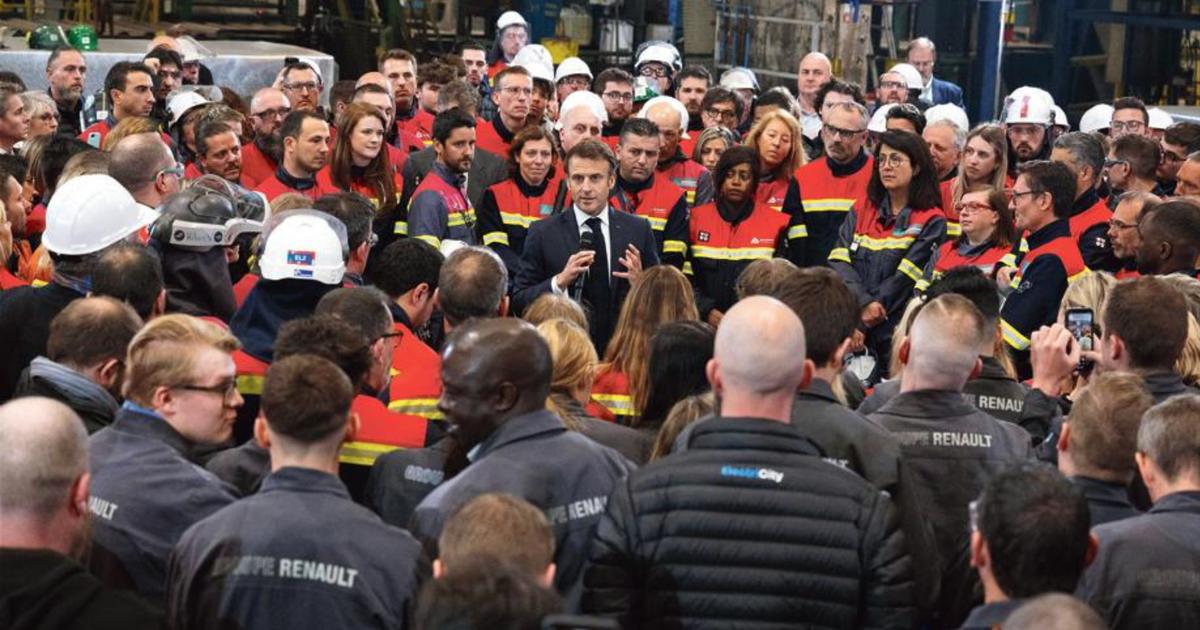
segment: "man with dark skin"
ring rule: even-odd
[[[1141,242],[1136,252],[1137,270],[1142,275],[1165,275],[1179,272],[1192,277],[1197,277],[1197,259],[1200,255],[1200,206],[1190,201],[1177,199],[1159,205],[1143,213],[1138,225]]]
[[[478,495],[490,492],[504,492],[527,500],[546,513],[555,530],[557,575],[554,583],[561,594],[577,594],[588,547],[603,506],[616,483],[633,467],[624,457],[575,431],[568,431],[558,416],[545,409],[552,372],[552,361],[548,345],[530,324],[514,318],[474,320],[453,331],[443,352],[442,372],[443,392],[438,405],[472,464],[428,495],[415,510],[409,530],[433,552],[445,521],[461,506]]]

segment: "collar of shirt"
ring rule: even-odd
[[[1072,217],[1086,211],[1095,205],[1100,202],[1100,197],[1097,191],[1093,188],[1086,191],[1077,199],[1073,202],[1070,213]]]
[[[497,115],[492,119],[491,123],[499,136],[505,143],[511,143],[515,135],[515,134],[506,127],[502,121],[501,116]]]
[[[950,390],[916,390],[898,394],[877,411],[881,413],[926,419],[955,418],[973,414],[978,412],[977,408],[966,402],[960,391]]]
[[[893,216],[890,207],[890,196],[885,194],[882,201],[879,206],[878,212],[881,223],[886,226],[894,221],[896,230],[904,230],[909,227],[910,217],[912,209],[911,206],[906,206]]]
[[[652,186],[654,179],[653,174],[645,180],[640,182],[635,182],[625,179],[618,172],[617,183],[617,190],[622,193],[637,195],[647,190]]]
[[[581,210],[577,205],[573,205],[573,209],[575,213],[575,218],[578,226],[581,231],[585,228],[586,221],[592,218],[599,218],[602,225],[606,230],[610,228],[610,220],[609,213],[607,208],[597,215],[591,215]]]
[[[539,197],[545,193],[549,183],[555,174],[552,166],[540,184],[535,186],[528,183],[520,173],[518,172],[513,179],[521,194],[527,198],[534,198]]]
[[[433,169],[436,174],[448,184],[460,190],[464,189],[465,181],[465,174],[452,172],[449,167],[439,160],[435,160],[433,164]]]
[[[507,445],[543,434],[564,432],[567,430],[561,419],[554,413],[544,409],[540,409],[520,416],[514,417],[503,423],[485,439],[468,453],[469,460],[474,462]]]
[[[925,101],[932,102],[933,98],[932,93],[933,78],[932,74],[930,78],[923,86],[921,92],[920,98]]]
[[[336,476],[323,471],[308,468],[288,466],[273,472],[263,480],[259,493],[264,493],[276,490],[307,493],[328,493],[350,499],[350,495],[342,481]]]
[[[1070,229],[1068,221],[1064,219],[1055,219],[1050,223],[1027,236],[1026,240],[1031,251],[1032,250],[1045,244],[1056,238],[1065,236],[1070,237]]]
[[[1150,510],[1151,513],[1174,512],[1183,512],[1196,514],[1200,514],[1200,491],[1183,491],[1172,493],[1160,498]]]
[[[814,377],[808,386],[797,393],[797,397],[805,397],[816,398],[840,404],[832,388],[832,384],[823,379]]]
[[[860,149],[859,154],[845,164],[836,162],[828,154],[825,158],[830,171],[835,177],[844,177],[855,174],[863,168],[867,163],[869,156],[865,149]]]
[[[1101,502],[1113,505],[1133,507],[1128,497],[1128,491],[1125,485],[1077,475],[1069,478],[1072,483],[1081,490],[1088,502]]]
[[[276,170],[276,177],[286,186],[292,189],[300,191],[305,191],[313,188],[316,184],[315,177],[309,178],[301,178],[293,176],[287,171],[281,162]]]
[[[175,430],[162,415],[152,409],[141,406],[127,400],[122,405],[112,426],[116,429],[127,432],[156,439],[166,444],[186,458],[190,459],[191,443],[182,435]]]

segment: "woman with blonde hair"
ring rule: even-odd
[[[545,406],[560,417],[569,429],[582,433],[598,443],[614,449],[639,466],[646,461],[650,445],[649,440],[636,430],[596,418],[588,414],[585,406],[590,400],[590,394],[598,360],[597,354],[586,330],[569,320],[554,318],[543,322],[536,327],[549,346],[553,365],[549,396]]]
[[[1012,189],[1013,181],[1008,174],[1008,144],[1004,129],[996,124],[986,123],[977,126],[968,133],[964,146],[957,176],[940,184],[942,207],[947,217],[947,236],[953,238],[959,236],[959,205],[966,193],[984,186],[1004,192]]]
[[[535,326],[552,319],[562,319],[574,323],[587,331],[588,325],[586,314],[578,302],[566,296],[553,293],[547,293],[540,296],[526,308],[521,317],[526,321]]]
[[[760,179],[757,188],[757,201],[768,205],[777,210],[781,208],[790,182],[796,170],[808,161],[803,145],[799,122],[786,110],[776,109],[765,114],[756,122],[748,133],[743,144],[754,149],[758,155]]]
[[[715,395],[711,391],[700,394],[690,396],[677,402],[671,409],[655,438],[649,461],[656,461],[665,457],[673,451],[674,443],[687,427],[697,421],[712,415],[716,409]]]
[[[630,425],[640,416],[648,396],[647,388],[650,340],[661,324],[675,321],[699,319],[693,291],[690,283],[681,271],[669,265],[657,265],[644,272],[639,282],[632,287],[623,303],[614,333],[607,347],[603,363],[599,368],[593,390],[593,397],[613,414],[621,424]]]
[[[727,128],[718,126],[704,129],[696,139],[691,157],[695,161],[703,166],[712,173],[720,158],[725,151],[736,145],[736,138],[733,132]]]

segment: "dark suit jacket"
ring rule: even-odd
[[[555,216],[535,222],[530,227],[525,242],[519,270],[514,284],[513,301],[516,312],[520,313],[539,296],[552,291],[551,283],[554,276],[562,271],[569,257],[579,250],[579,229],[573,208],[568,208]],[[633,244],[641,253],[643,269],[659,264],[654,237],[649,222],[644,218],[631,214],[617,211],[610,207],[610,236],[609,241],[611,269],[622,270],[619,260],[629,245]],[[613,303],[604,305],[589,305],[589,325],[591,337],[599,353],[602,354],[613,331],[621,305],[630,288],[628,280],[612,277]]]
[[[952,104],[961,108],[964,107],[962,89],[955,84],[948,81],[941,80],[935,77],[932,80],[931,90],[932,104],[936,105],[941,104]]]

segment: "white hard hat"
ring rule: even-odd
[[[946,120],[950,122],[960,129],[965,132],[970,130],[969,119],[965,111],[961,108],[955,105],[947,103],[933,106],[928,108],[924,113],[927,126],[935,122]]]
[[[1080,122],[1079,130],[1085,132],[1090,132],[1108,129],[1111,127],[1111,121],[1114,109],[1110,104],[1104,103],[1100,103],[1088,109],[1081,117]]]
[[[906,63],[898,63],[890,68],[889,72],[898,73],[903,77],[909,89],[923,89],[924,82],[919,71],[913,65]]]
[[[565,98],[559,108],[558,128],[562,129],[562,121],[566,119],[569,112],[574,109],[580,107],[587,107],[600,120],[601,124],[606,124],[608,120],[607,112],[600,97],[593,92],[586,90],[579,90],[572,93]]]
[[[1070,126],[1069,120],[1064,110],[1057,105],[1053,105],[1053,125],[1066,127],[1069,132]]]
[[[169,127],[174,127],[182,118],[187,112],[197,107],[209,104],[211,102],[198,92],[192,91],[182,91],[176,93],[169,98],[167,102],[167,110],[171,117]]]
[[[886,121],[887,113],[898,104],[892,103],[887,103],[878,107],[872,116],[868,124],[867,129],[869,132],[882,133],[886,131]]]
[[[1149,126],[1151,129],[1164,130],[1173,125],[1174,123],[1173,117],[1163,109],[1156,107],[1148,108]]]
[[[1021,86],[1016,89],[1005,98],[1004,105],[1004,111],[1007,112],[1010,106],[1014,101],[1021,100],[1026,96],[1039,99],[1045,102],[1051,109],[1055,104],[1054,100],[1050,93],[1040,88],[1029,86]]]
[[[721,76],[719,83],[720,86],[730,90],[747,89],[759,92],[759,85],[756,76],[752,70],[742,67],[734,67],[724,72]]]
[[[554,76],[552,67],[544,64],[535,60],[527,60],[519,64],[511,64],[525,68],[529,73],[533,79],[543,80],[552,84],[554,83]]]
[[[46,226],[41,243],[51,252],[62,255],[82,255],[97,252],[129,236],[157,219],[158,213],[137,203],[126,189],[109,175],[89,174],[72,178],[59,187],[51,198],[46,211]]]
[[[553,56],[546,47],[540,44],[528,44],[521,48],[513,58],[510,65],[520,65],[528,68],[528,63],[535,62],[552,69],[554,65]]]
[[[690,119],[686,108],[681,102],[674,98],[669,96],[657,96],[646,101],[638,112],[637,117],[642,118],[647,118],[647,112],[652,108],[660,104],[665,104],[672,108],[679,114],[681,122],[681,131],[686,131],[688,127]]]
[[[654,62],[660,63],[667,67],[672,73],[676,71],[680,68],[681,62],[677,51],[672,48],[665,45],[652,45],[644,49],[637,59],[634,69],[640,69],[644,64]]]
[[[341,282],[345,271],[345,259],[348,249],[348,241],[344,224],[333,216],[314,210],[294,210],[273,215],[264,228],[264,245],[259,261],[261,277],[267,280],[298,279],[313,280],[329,285],[336,285]]]
[[[577,57],[568,57],[559,65],[555,73],[555,83],[560,82],[565,78],[570,76],[581,75],[587,76],[590,82],[594,76],[587,63]]]
[[[527,30],[530,27],[528,23],[519,12],[513,11],[506,11],[497,19],[497,30],[502,31],[506,28],[511,26],[518,25],[524,26]]]
[[[1020,124],[1024,123],[1046,125],[1053,125],[1053,102],[1045,99],[1036,94],[1027,92],[1020,95],[1009,104],[1006,111],[1005,124]]]

